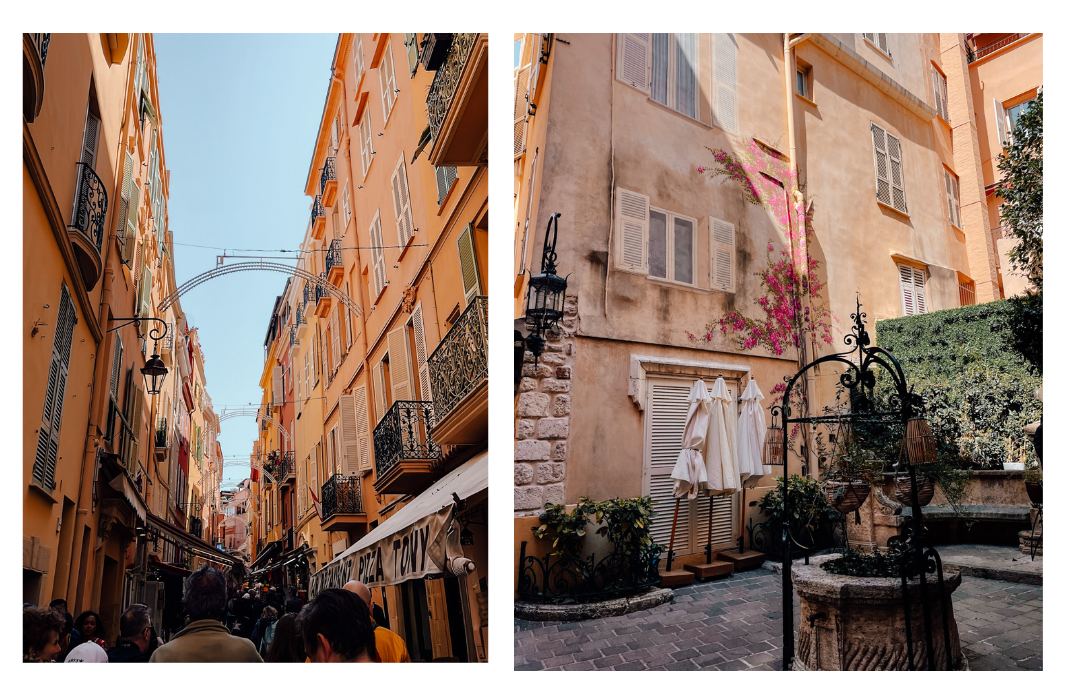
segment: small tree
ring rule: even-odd
[[[1001,208],[1001,222],[1007,237],[1017,239],[1019,243],[1008,253],[1012,267],[1024,271],[1036,291],[1042,291],[1043,273],[1042,235],[1043,231],[1043,96],[1041,91],[1014,125],[1010,138],[998,160],[998,168],[1003,177],[995,193],[1003,202]]]

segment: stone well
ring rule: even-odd
[[[792,568],[795,591],[801,599],[801,616],[798,633],[798,648],[793,670],[837,670],[860,671],[883,670],[908,670],[906,632],[900,579],[855,577],[830,574],[820,567],[821,563],[840,555],[832,554],[812,558],[809,565],[795,563]],[[959,572],[946,572],[943,578],[948,597],[945,608],[954,670],[967,670],[967,663],[962,654],[950,596],[962,582]],[[945,670],[945,650],[936,573],[928,581],[935,666]],[[909,581],[908,587],[912,604],[912,634],[915,641],[915,666],[925,670],[926,649],[918,582]]]

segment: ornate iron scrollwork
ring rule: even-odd
[[[329,181],[336,181],[336,167],[334,157],[327,157],[323,168],[322,169],[320,180],[320,195],[325,192],[326,183]]]
[[[432,142],[437,140],[474,44],[478,36],[478,33],[457,33],[454,37],[446,59],[435,75],[427,96],[428,119]]]
[[[428,359],[428,367],[431,383],[434,424],[441,422],[480,382],[488,377],[488,297],[479,295],[465,310]]]
[[[341,239],[336,239],[331,241],[325,256],[325,273],[328,276],[332,267],[339,266],[343,266],[341,248]]]
[[[80,161],[77,165],[77,179],[75,203],[71,221],[71,228],[76,229],[90,240],[99,253],[101,252],[108,201],[107,193],[103,184],[89,164]]]
[[[578,602],[584,600],[596,600],[618,595],[622,595],[656,585],[660,580],[659,567],[661,553],[642,550],[635,554],[616,552],[598,559],[594,553],[584,559],[548,554],[541,558],[525,554],[525,547],[523,543],[519,560],[518,597],[523,600],[538,602]]]
[[[323,518],[325,519],[338,514],[358,514],[363,513],[361,490],[361,477],[338,474],[333,474],[322,486],[321,499]]]
[[[430,430],[433,424],[433,408],[431,402],[398,400],[392,405],[372,433],[375,455],[376,475],[381,476],[394,465],[403,460],[434,460],[441,456],[441,448],[430,436]]]

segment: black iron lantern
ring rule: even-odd
[[[155,351],[145,365],[141,370],[144,377],[147,395],[159,395],[165,376],[169,373],[164,363],[156,352],[156,341],[155,344]]]
[[[541,268],[541,273],[530,278],[525,313],[526,325],[532,333],[524,340],[527,348],[534,354],[534,367],[544,344],[543,335],[552,328],[563,318],[567,279],[556,274],[556,250],[559,213],[553,213],[550,217],[546,233]],[[552,236],[552,223],[555,228]]]

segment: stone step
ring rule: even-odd
[[[691,572],[684,569],[674,569],[671,571],[659,571],[661,580],[660,585],[662,588],[683,586],[692,584],[695,579],[695,575]]]
[[[735,571],[735,566],[732,562],[718,561],[716,562],[684,565],[684,569],[693,573],[698,581],[705,581],[729,575]]]
[[[756,568],[760,567],[765,560],[765,555],[761,552],[750,550],[739,552],[737,549],[718,552],[716,556],[718,560],[733,563],[736,571]]]

